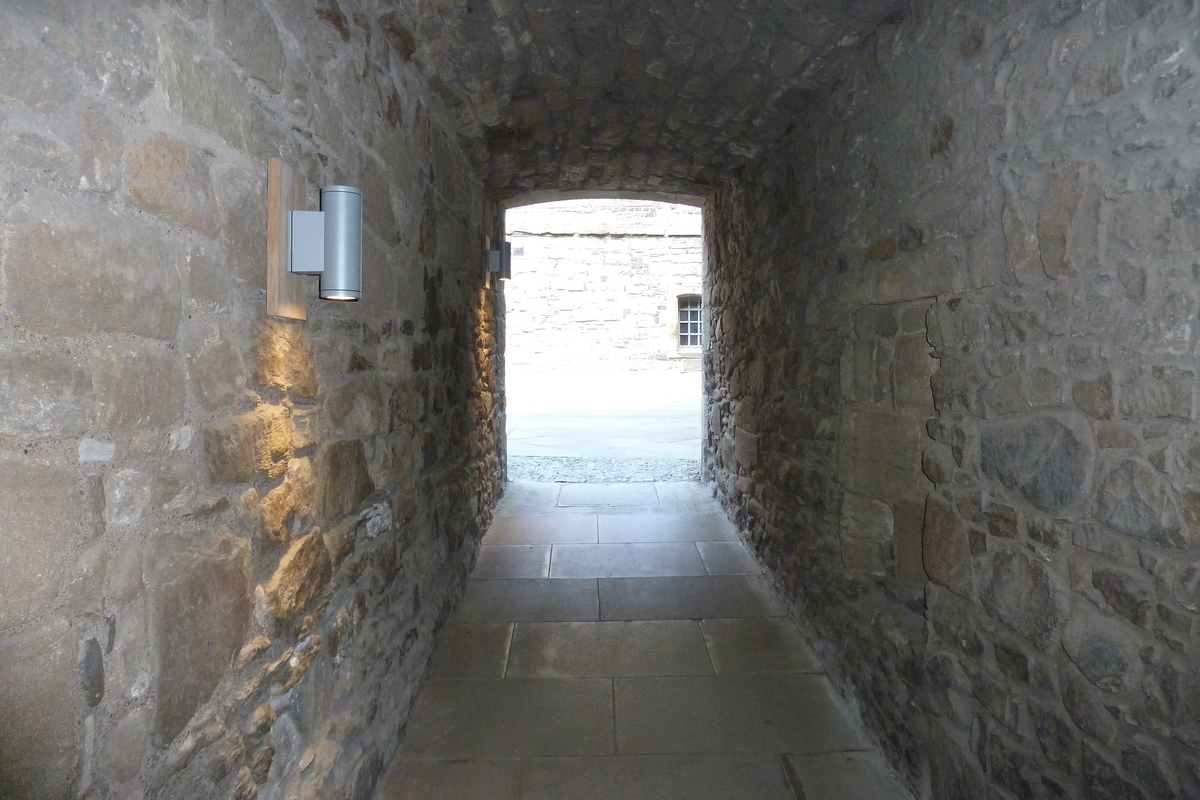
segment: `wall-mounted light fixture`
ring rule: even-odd
[[[488,254],[488,268],[489,274],[494,275],[501,280],[510,280],[512,275],[511,268],[512,248],[510,242],[500,242],[498,249],[489,249]]]
[[[316,275],[320,277],[319,297],[330,300],[355,301],[361,299],[362,195],[360,188],[332,185],[321,189],[321,211],[304,210],[307,200],[307,183],[293,169],[278,159],[268,161],[268,248],[267,302],[268,314],[294,319],[306,319],[306,291],[302,275]]]

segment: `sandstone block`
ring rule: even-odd
[[[100,420],[107,430],[132,433],[149,428],[161,429],[176,426],[183,417],[185,400],[183,367],[177,354],[156,348],[135,348],[116,344],[107,346],[100,352],[96,383]]]
[[[1127,460],[1120,463],[1102,483],[1097,494],[1095,516],[1110,527],[1129,536],[1163,546],[1181,548],[1187,546],[1187,532],[1182,523],[1179,509],[1168,484],[1156,471],[1136,461]]]
[[[1180,567],[1176,573],[1172,585],[1172,592],[1177,601],[1186,608],[1195,612],[1200,612],[1200,565],[1194,564],[1188,564]]]
[[[79,480],[73,470],[59,464],[23,456],[0,455],[0,514],[4,519],[5,540],[0,552],[0,584],[4,589],[0,594],[0,631],[25,623],[43,610],[54,598],[72,562],[68,555],[78,541],[82,504]]]
[[[132,3],[109,0],[99,0],[82,19],[81,66],[92,87],[102,94],[128,105],[136,105],[153,90],[155,70],[158,60],[158,40],[152,28],[147,26]]]
[[[1143,573],[1097,565],[1092,568],[1092,585],[1100,594],[1111,609],[1139,627],[1149,629],[1154,619],[1157,602],[1156,592]]]
[[[348,517],[332,527],[324,535],[326,545],[334,567],[338,567],[342,562],[353,550],[356,538],[362,526],[362,520],[357,516]]]
[[[884,500],[922,499],[931,487],[921,470],[922,452],[927,441],[924,437],[924,420],[903,414],[861,411],[853,414],[852,425],[852,436],[842,457],[842,467],[847,488],[854,493]]]
[[[261,81],[273,92],[278,93],[282,90],[285,61],[284,50],[275,24],[264,8],[255,4],[236,3],[231,0],[224,0],[215,5],[213,23],[218,45],[253,78]]]
[[[737,426],[734,432],[734,458],[742,470],[747,473],[757,465],[759,454],[759,436]]]
[[[49,113],[62,106],[75,91],[70,71],[64,61],[57,57],[32,25],[18,18],[6,8],[0,18],[0,96],[11,99],[41,113]]]
[[[128,196],[138,206],[151,213],[210,237],[215,236],[219,229],[217,204],[207,157],[204,153],[164,134],[158,133],[131,146],[126,158],[129,179]]]
[[[930,355],[930,349],[925,337],[921,334],[898,337],[895,343],[895,352],[892,373],[894,388],[894,398],[897,405],[909,406],[926,415],[933,414],[933,401],[931,380],[939,362]]]
[[[0,345],[0,428],[2,435],[27,437],[71,437],[85,434],[95,418],[96,398],[92,379],[79,357],[60,349],[53,349],[8,342]]]
[[[367,438],[379,434],[384,412],[381,396],[382,390],[378,379],[372,374],[354,376],[345,384],[329,392],[324,407],[330,425],[347,436]]]
[[[322,535],[318,530],[307,536],[295,541],[282,558],[276,571],[264,587],[266,611],[275,617],[284,620],[290,619],[303,610],[321,592],[332,576],[332,563]]]
[[[841,550],[843,566],[851,572],[879,575],[885,574],[893,562],[892,545],[894,532],[892,511],[888,505],[875,500],[847,493],[843,500],[840,528],[841,532]]]
[[[307,398],[315,396],[318,390],[312,342],[303,326],[293,322],[265,318],[256,324],[253,347],[254,377],[259,384],[294,391],[298,396]]]
[[[1089,165],[1082,162],[1074,162],[1053,173],[1050,177],[1038,224],[1038,238],[1044,271],[1049,278],[1056,279],[1076,277],[1091,264],[1096,255],[1099,196],[1091,182]]]
[[[929,495],[926,502],[922,542],[924,568],[930,579],[963,597],[971,597],[972,577],[971,557],[966,527],[957,515],[949,498],[940,493]]]
[[[324,445],[318,451],[313,461],[313,470],[317,516],[323,520],[331,520],[353,511],[356,506],[376,490],[367,467],[363,443],[357,440],[343,440]]]
[[[1115,404],[1112,374],[1107,374],[1093,381],[1083,381],[1075,383],[1072,389],[1072,397],[1079,408],[1094,419],[1105,420],[1112,419],[1115,411]]]
[[[208,700],[221,678],[231,666],[248,633],[252,608],[249,543],[222,529],[200,543],[171,536],[158,543],[146,575],[150,604],[152,638],[156,665],[153,688],[156,700],[153,728],[156,744],[162,746],[176,737],[199,706]]]
[[[1057,416],[1037,415],[1026,419],[985,424],[981,433],[980,461],[983,472],[1009,489],[1016,491],[1037,508],[1051,512],[1062,512],[1076,505],[1083,499],[1090,476],[1095,447],[1082,429]]]
[[[213,324],[196,331],[187,353],[187,372],[193,393],[205,409],[211,411],[230,406],[244,395],[248,373],[241,353],[227,332]]]
[[[991,577],[981,590],[980,597],[986,610],[995,619],[1007,625],[1036,647],[1046,650],[1052,642],[1056,631],[1065,615],[1061,592],[1046,566],[1022,551],[1002,550],[991,556]]]
[[[16,800],[47,800],[72,796],[72,784],[76,763],[77,722],[74,705],[76,686],[75,643],[66,622],[57,622],[49,626],[13,639],[0,640],[0,747],[0,784],[5,798]]]
[[[225,417],[204,430],[204,451],[210,479],[217,482],[243,482],[249,480],[259,471],[270,477],[278,477],[286,471],[292,452],[292,434],[289,411],[281,406],[263,406],[254,411]]]
[[[1192,414],[1192,402],[1196,376],[1193,371],[1173,367],[1159,366],[1148,369],[1134,368],[1121,380],[1120,409],[1123,414],[1140,417],[1167,417],[1190,419]]]
[[[32,201],[33,212],[18,223],[4,264],[8,282],[8,303],[13,320],[33,332],[51,336],[80,336],[98,333],[121,333],[160,339],[173,339],[181,317],[180,280],[170,248],[155,229],[127,217],[86,205],[67,205],[63,200],[43,196]]]
[[[253,103],[240,78],[229,68],[207,53],[190,29],[181,24],[167,24],[159,32],[162,56],[159,68],[159,77],[171,112],[190,124],[212,131],[225,138],[233,147],[253,155],[264,154],[268,126],[262,111]]]
[[[79,122],[83,137],[79,155],[82,172],[79,186],[86,190],[105,193],[114,191],[119,187],[122,179],[122,154],[124,150],[124,135],[121,127],[101,106],[92,104],[82,108],[79,113]]]

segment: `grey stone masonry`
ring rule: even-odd
[[[853,48],[834,90],[803,107],[802,125],[715,194],[706,213],[710,352],[706,376],[709,409],[705,469],[723,502],[794,602],[832,674],[857,701],[865,724],[913,788],[933,798],[1200,798],[1200,460],[1196,362],[1200,233],[1200,9],[1182,0],[1042,0],[1024,3],[922,1],[893,16]],[[749,436],[757,442],[756,458],[743,458],[740,443]]]
[[[371,2],[19,1],[0,4],[0,746],[0,796],[7,800],[366,797],[396,744],[437,633],[461,593],[503,484],[502,300],[484,284],[483,241],[501,236],[500,220],[449,118]],[[265,316],[266,159],[281,156],[314,187],[337,182],[360,186],[364,194],[363,300],[356,304],[322,303],[312,280],[306,323]]]

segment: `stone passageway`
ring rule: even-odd
[[[654,798],[658,800],[792,800],[839,800],[908,798],[852,720],[731,526],[699,483],[570,484],[511,483],[487,536],[463,602],[440,640],[399,752],[379,788],[375,800]]]

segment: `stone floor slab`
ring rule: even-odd
[[[553,516],[497,517],[482,541],[483,545],[526,545],[568,543],[597,543],[597,523],[595,515],[570,516]]]
[[[504,677],[513,630],[512,623],[493,624],[451,624],[441,633],[430,662],[428,679],[435,680],[462,679],[499,679]]]
[[[551,545],[483,545],[480,549],[477,561],[471,577],[478,580],[484,579],[543,578],[548,577],[551,551]]]
[[[691,620],[659,621],[536,623],[521,623],[516,626],[506,674],[510,678],[533,677],[548,678],[692,675],[712,675],[714,671],[699,625]]]
[[[859,800],[866,797],[875,800],[911,800],[912,796],[899,782],[894,773],[879,754],[873,750],[824,754],[783,755],[784,767],[796,797],[802,797],[806,800]]]
[[[750,576],[705,576],[701,577],[633,578],[599,579],[601,620],[730,618],[779,616],[781,611],[760,579]]]
[[[588,578],[679,576],[699,576],[708,574],[694,542],[664,542],[660,543],[645,543],[558,545],[554,546],[550,567],[550,576],[556,578]]]
[[[581,483],[579,484],[563,484],[559,494],[558,505],[562,507],[634,507],[658,505],[658,496],[653,483],[621,483],[615,484]]]
[[[462,800],[467,797],[473,800],[518,800],[521,763],[519,759],[488,760],[427,760],[395,759],[379,783],[373,800]]]
[[[713,575],[754,575],[761,574],[762,570],[740,541],[729,542],[697,542],[696,544],[708,574]]]
[[[785,672],[819,673],[823,671],[811,649],[802,638],[790,619],[772,618],[728,619],[705,619],[700,623],[717,674],[747,674]]]
[[[710,542],[731,541],[736,538],[731,526],[715,514],[651,515],[644,514],[628,515],[607,515],[599,517],[599,543],[644,542]]]
[[[399,754],[401,758],[468,759],[613,754],[613,720],[612,681],[606,679],[557,680],[437,681],[425,684],[417,698]]]
[[[597,584],[595,579],[519,579],[515,580],[471,580],[455,617],[457,623],[467,623],[552,621],[594,621],[599,619]]]
[[[651,754],[764,752],[820,753],[866,748],[866,742],[849,721],[825,676],[783,674],[779,675],[615,679],[615,696],[618,755]]]
[[[795,800],[776,755],[771,754],[739,755],[632,756],[548,759],[526,759],[522,765],[520,796],[524,800],[710,800]]]

